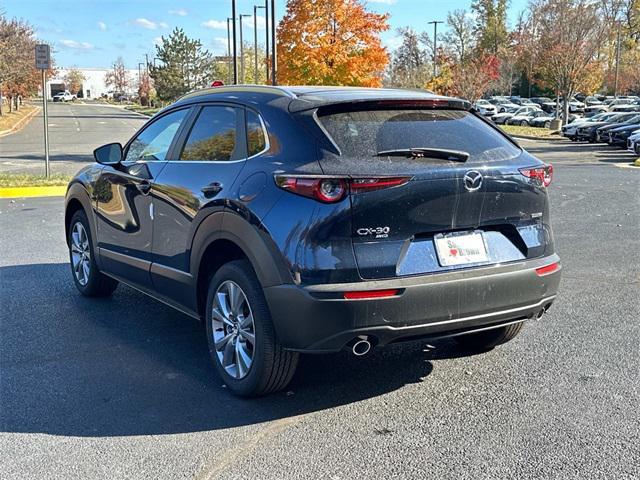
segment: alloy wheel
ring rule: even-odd
[[[73,271],[76,279],[80,285],[84,286],[88,283],[91,270],[91,256],[89,240],[86,230],[81,222],[76,222],[72,228],[71,243],[71,255]]]
[[[240,286],[231,280],[225,280],[218,288],[214,297],[212,313],[212,324],[213,340],[217,357],[225,371],[233,378],[238,379],[244,378],[248,373],[253,362],[255,347],[255,328],[253,316],[250,305],[244,292]]]

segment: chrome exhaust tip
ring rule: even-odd
[[[351,348],[352,352],[355,356],[363,356],[367,354],[371,349],[371,344],[366,336],[362,337],[358,337],[354,340]]]

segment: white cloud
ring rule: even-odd
[[[206,21],[201,23],[201,26],[211,29],[226,29],[227,25],[226,21],[220,21],[211,19],[211,20]]]
[[[138,18],[134,20],[133,19],[132,23],[138,26],[151,30],[155,30],[159,27],[157,23],[152,21],[145,18]]]
[[[369,3],[376,3],[390,5],[396,4],[398,0],[368,0]]]
[[[183,16],[187,16],[188,13],[187,10],[186,10],[182,8],[178,8],[180,9],[170,10],[167,12],[172,15]]]
[[[257,21],[257,26],[258,30],[264,30],[266,27],[266,21],[264,16],[259,16],[259,15],[256,17]],[[244,20],[243,21],[243,26],[245,25],[249,28],[253,28],[254,23],[253,14],[252,16]]]
[[[391,37],[383,40],[383,45],[387,47],[389,49],[388,50],[392,51],[396,49],[402,45],[403,40],[401,36],[393,36]]]
[[[158,24],[160,28],[167,28],[168,26],[168,24],[164,22],[161,22]]]
[[[105,31],[107,30],[107,26],[105,22],[101,21],[100,21],[98,22],[97,23],[98,27],[101,31]]]
[[[90,43],[86,42],[77,42],[79,41],[65,39],[60,41],[61,45],[65,47],[70,49],[85,50],[89,50],[94,48],[94,45]]]

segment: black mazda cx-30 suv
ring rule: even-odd
[[[188,94],[153,117],[126,145],[108,144],[94,151],[97,164],[82,169],[70,183],[66,199],[66,228],[73,279],[82,295],[109,296],[121,281],[205,323],[212,362],[228,386],[239,395],[260,395],[283,388],[292,378],[300,352],[331,352],[346,349],[363,356],[370,348],[404,340],[452,336],[468,349],[488,349],[514,338],[526,320],[541,316],[554,301],[560,280],[560,264],[554,248],[546,189],[552,180],[552,167],[537,160],[473,110],[466,101],[410,91],[360,88],[239,86],[206,89]]]

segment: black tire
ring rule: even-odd
[[[95,249],[88,220],[84,210],[79,210],[74,213],[71,219],[67,242],[68,240],[71,271],[72,277],[76,287],[82,295],[90,297],[104,297],[109,296],[114,292],[118,285],[117,281],[99,271],[95,261]],[[74,269],[74,263],[72,250],[74,229],[79,222],[87,235],[89,257],[88,260],[89,269],[88,280],[83,284],[79,279]]]
[[[511,340],[518,335],[524,326],[524,322],[517,323],[498,328],[475,333],[466,334],[454,337],[456,342],[466,349],[474,351],[488,351],[499,345],[503,344]]]
[[[206,335],[211,359],[224,382],[236,395],[247,397],[261,396],[284,389],[291,380],[295,372],[299,357],[299,353],[284,350],[277,339],[271,317],[262,288],[249,262],[245,260],[236,260],[223,265],[213,276],[209,283],[206,308]],[[252,349],[252,362],[245,376],[241,378],[235,378],[226,371],[222,364],[215,347],[213,319],[214,297],[220,286],[230,280],[242,289],[253,316],[254,345]]]
[[[549,129],[551,126],[551,122],[549,121],[545,121],[544,126],[544,128]]]
[[[526,120],[522,120],[521,122],[520,120],[520,126],[528,126],[528,122]]]

